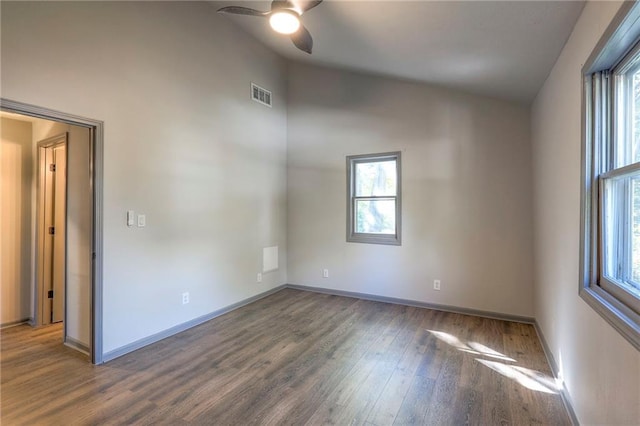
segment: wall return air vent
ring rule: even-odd
[[[269,107],[273,106],[272,105],[272,93],[269,91],[251,82],[251,98],[255,101]]]

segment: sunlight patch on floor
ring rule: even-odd
[[[522,367],[506,364],[499,362],[476,358],[476,361],[513,380],[525,387],[532,390],[542,392],[553,394],[557,394],[559,390],[555,380],[547,375],[538,371]]]
[[[457,349],[460,351],[483,357],[493,358],[495,360],[490,360],[479,358],[474,359],[480,363],[527,388],[536,391],[553,394],[558,394],[561,388],[560,381],[553,378],[544,373],[527,368],[513,365],[507,363],[517,363],[517,360],[509,357],[487,346],[477,342],[464,342],[452,334],[440,331],[430,330],[426,330],[440,340]]]
[[[516,362],[516,360],[498,352],[482,344],[475,342],[464,343],[457,337],[448,333],[439,331],[427,330],[428,331],[440,340],[464,352],[476,355],[480,355],[500,359],[504,361]]]

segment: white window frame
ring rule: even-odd
[[[615,123],[620,94],[627,93],[618,88],[622,84],[619,75],[631,66],[632,59],[640,55],[640,6],[634,2],[625,2],[582,69],[583,81],[582,126],[583,142],[582,146],[580,278],[579,293],[582,298],[635,347],[640,350],[640,300],[605,274],[605,262],[611,259],[604,256],[604,233],[605,226],[603,202],[610,200],[604,196],[605,187],[616,180],[639,174],[640,162],[617,168],[615,145],[616,138],[626,137],[627,129],[619,123]],[[616,256],[629,256],[630,245],[622,240],[608,246],[615,248]],[[624,210],[624,202],[614,205]]]
[[[357,155],[347,156],[346,161],[347,167],[347,242],[390,245],[401,245],[401,152],[389,152],[388,153]],[[355,178],[355,164],[360,163],[367,163],[385,161],[394,160],[396,163],[396,183],[397,187],[395,196],[385,196],[377,197],[373,196],[365,197],[356,197],[355,194],[356,183]],[[395,234],[381,234],[359,233],[355,232],[355,206],[356,200],[361,198],[372,199],[394,199],[396,208],[395,211]]]

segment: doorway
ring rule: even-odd
[[[61,322],[64,326],[64,344],[88,354],[93,364],[102,364],[102,155],[103,147],[103,122],[0,98],[0,111],[53,123],[46,134],[33,131],[33,139],[38,142],[33,153],[34,183],[32,220],[22,222],[32,222],[31,240],[33,248],[31,255],[30,280],[31,308],[30,323],[35,326]],[[41,133],[44,137],[36,138]]]

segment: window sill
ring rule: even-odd
[[[579,293],[581,298],[595,310],[604,319],[638,350],[640,350],[640,316],[625,307],[605,291],[597,287],[582,287]]]
[[[368,234],[355,234],[347,236],[347,242],[356,243],[387,245],[401,246],[401,241],[399,236],[383,236]]]

